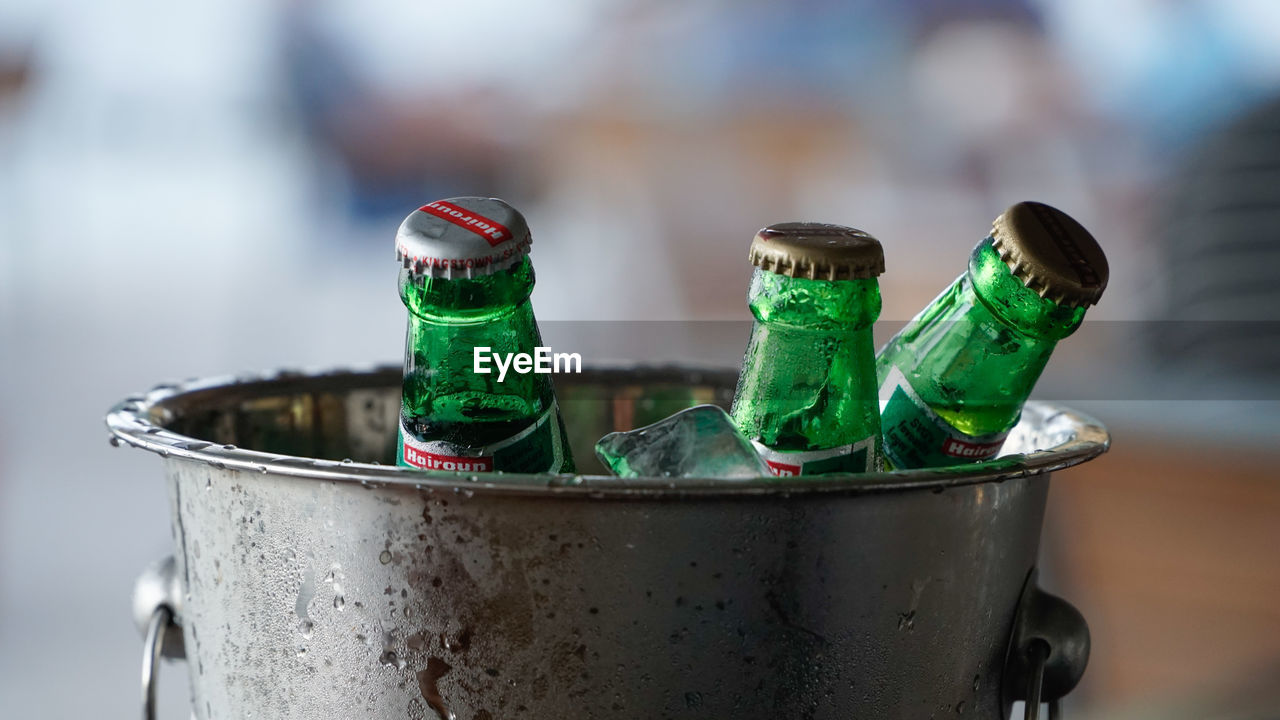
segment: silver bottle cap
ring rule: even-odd
[[[397,260],[416,277],[467,278],[488,275],[513,266],[530,251],[531,236],[524,217],[510,205],[497,198],[460,197],[428,203],[412,213],[403,221],[396,235]]]

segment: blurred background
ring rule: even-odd
[[[1082,330],[1062,345],[1037,393],[1099,416],[1114,432],[1110,454],[1055,478],[1044,541],[1045,585],[1074,601],[1094,630],[1091,666],[1065,708],[1072,718],[1280,718],[1280,234],[1280,6],[1269,0],[761,0],[418,3],[407,0],[230,0],[178,3],[149,0],[0,0],[0,701],[8,718],[136,717],[140,640],[130,621],[129,596],[135,574],[171,549],[161,465],[145,453],[109,449],[101,417],[112,402],[162,381],[276,367],[398,361],[405,315],[396,295],[392,237],[402,217],[427,200],[466,194],[499,195],[524,210],[535,233],[536,311],[553,346],[582,345],[586,359],[738,361],[746,339],[746,246],[758,226],[797,218],[854,225],[882,238],[887,252],[882,339],[956,276],[998,212],[1019,199],[1038,199],[1066,210],[1097,235],[1111,260],[1111,287]],[[162,717],[186,717],[185,666],[164,668]]]

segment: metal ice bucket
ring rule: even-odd
[[[149,632],[144,668],[144,699],[159,654],[186,655],[196,718],[454,718],[461,720],[616,718],[840,718],[1007,717],[1014,699],[1054,700],[1076,685],[1088,657],[1088,627],[1069,604],[1037,590],[1034,571],[1050,473],[1104,453],[1109,439],[1101,424],[1062,407],[1029,403],[1002,459],[945,470],[763,481],[622,479],[600,476],[590,447],[601,434],[650,422],[693,403],[730,401],[734,372],[630,368],[561,376],[556,383],[581,477],[427,474],[392,467],[400,385],[399,367],[361,371],[291,372],[163,386],[113,407],[106,421],[116,440],[163,456],[171,505],[175,555],[140,579],[134,609]]]

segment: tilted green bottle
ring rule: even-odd
[[[933,467],[989,459],[998,453],[1058,341],[1072,334],[1082,321],[1087,306],[1097,303],[1109,279],[1106,257],[1093,237],[1067,214],[1041,203],[1021,202],[1009,208],[995,220],[991,234],[973,249],[967,270],[893,338],[876,356],[886,460],[895,469]]]
[[[532,239],[524,219],[513,207],[495,198],[463,197],[429,203],[406,217],[396,236],[397,259],[402,263],[398,291],[409,312],[397,459],[399,465],[424,469],[469,472],[572,472],[574,467],[549,373],[508,371],[501,381],[491,362],[477,364],[479,354],[512,358],[521,353],[533,356],[542,342],[529,300],[534,284],[534,273],[528,255]]]
[[[730,414],[737,426],[751,441],[776,475],[789,475],[876,471],[882,467],[871,326],[882,310],[877,277],[884,272],[884,257],[880,243],[862,231],[840,226],[814,223],[783,223],[761,229],[752,242],[749,260],[756,266],[747,298],[755,320]]]

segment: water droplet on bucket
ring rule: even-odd
[[[229,450],[235,450],[236,446],[233,444],[224,444],[223,446],[222,444],[222,449]]]
[[[379,558],[381,564],[387,564],[391,562],[392,556],[390,552],[385,550],[380,553]]]
[[[108,440],[111,447],[120,447],[120,441],[118,437],[111,435]]]
[[[343,611],[345,604],[345,600],[344,596],[340,595],[335,595],[333,602],[333,606],[336,610]]]
[[[463,628],[456,636],[452,637],[444,636],[442,639],[445,648],[453,652],[462,652],[467,650],[470,646],[472,637],[472,631],[468,628]]]
[[[342,459],[340,464],[344,465],[348,465],[355,464],[353,460],[349,458],[346,458]]]
[[[308,638],[312,637],[314,630],[314,623],[308,619],[303,619],[298,626],[298,631],[304,638]]]
[[[955,709],[957,714],[963,714],[965,705],[964,700],[957,703]]]
[[[296,657],[304,657],[307,653],[307,648],[303,647],[299,647],[296,652]]]
[[[418,672],[417,677],[421,695],[442,720],[455,720],[456,716],[447,706],[438,688],[438,680],[453,668],[441,658],[431,657],[428,661],[427,668]]]

